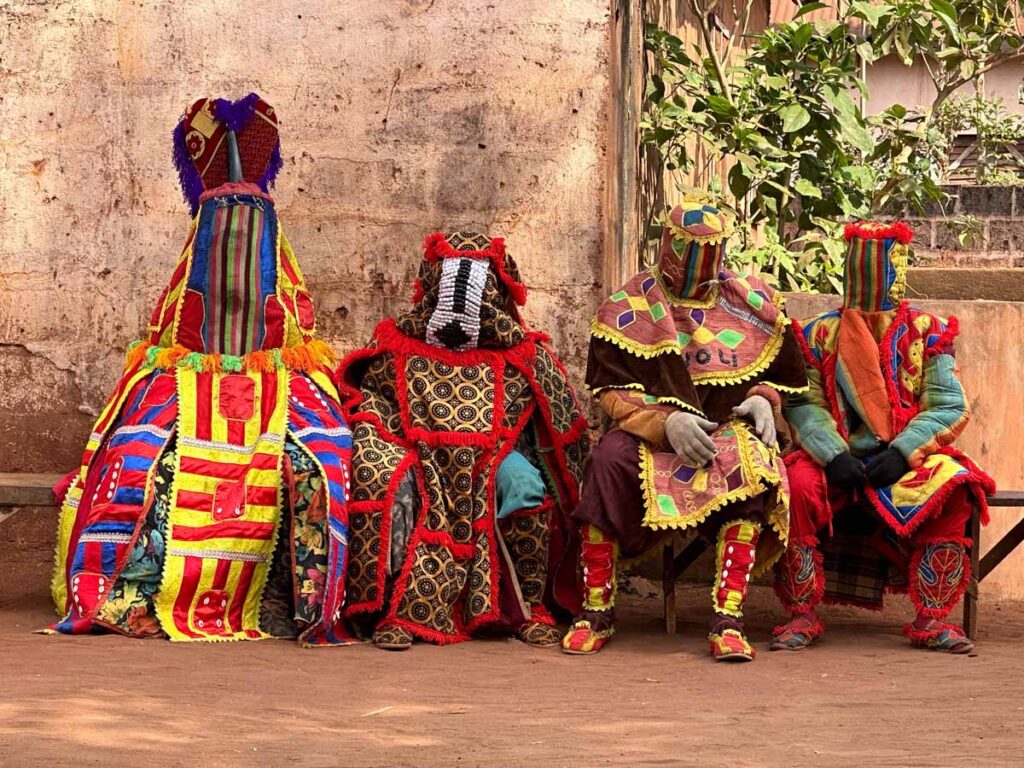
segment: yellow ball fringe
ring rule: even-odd
[[[125,369],[131,369],[139,366],[161,369],[181,367],[189,368],[198,372],[223,373],[247,371],[270,372],[281,368],[300,371],[311,371],[334,367],[337,359],[327,343],[319,339],[313,339],[298,346],[252,352],[242,356],[197,353],[180,346],[168,347],[146,346],[144,342],[137,342],[130,347],[125,359]]]

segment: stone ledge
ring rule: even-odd
[[[907,271],[908,297],[912,299],[938,299],[985,300],[1016,302],[1024,302],[1024,270],[1011,268],[981,269],[948,267],[944,268],[912,268]]]

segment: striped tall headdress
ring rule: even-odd
[[[913,237],[913,230],[904,222],[883,223],[875,222],[848,223],[843,234],[848,245],[844,270],[844,307],[870,312],[887,311],[894,309],[902,299],[906,290],[905,273],[909,255],[909,244]]]

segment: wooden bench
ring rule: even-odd
[[[0,522],[13,515],[14,510],[4,512],[4,509],[30,506],[49,507],[59,506],[52,492],[53,487],[63,476],[56,474],[40,474],[0,473]]]
[[[979,556],[979,548],[975,545],[971,550],[971,576],[965,593],[963,605],[963,620],[964,630],[971,639],[977,639],[979,584],[1011,553],[1024,541],[1024,516],[1011,529],[990,548],[983,558]],[[680,575],[700,557],[711,545],[699,536],[689,542],[677,556],[674,549],[672,540],[665,545],[663,555],[663,576],[664,616],[666,632],[673,635],[676,631],[675,585]],[[990,507],[1024,508],[1024,491],[1001,491],[988,498]],[[980,540],[980,515],[976,511],[970,522],[972,540],[976,543]]]

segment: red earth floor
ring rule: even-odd
[[[479,641],[443,648],[421,645],[399,655],[364,646],[312,651],[281,641],[212,645],[186,645],[108,637],[47,637],[31,632],[53,620],[47,593],[52,518],[17,519],[0,524],[0,766],[305,766],[349,768],[368,766],[701,766],[1004,766],[1024,764],[1024,678],[1019,655],[1024,605],[983,604],[978,654],[965,658],[910,649],[899,630],[910,604],[896,599],[883,615],[836,609],[827,612],[830,629],[820,646],[801,653],[761,653],[752,665],[714,665],[706,654],[704,623],[708,588],[679,586],[681,626],[677,637],[668,637],[660,627],[660,601],[653,593],[624,597],[620,633],[599,656],[586,658],[530,649],[512,640]],[[780,615],[768,588],[756,588],[749,614],[750,636],[762,646]]]

